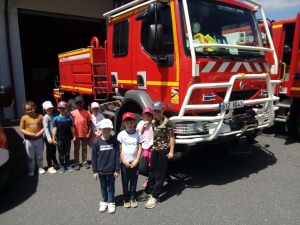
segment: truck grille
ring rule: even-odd
[[[237,91],[233,91],[231,94],[229,101],[242,100],[250,99],[254,94],[256,94],[259,89],[255,89],[253,90]],[[226,92],[216,92],[216,93],[220,98],[224,99]]]

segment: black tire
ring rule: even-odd
[[[73,99],[69,99],[67,103],[67,115],[70,115],[70,112],[76,109],[77,109],[75,102],[75,100]]]

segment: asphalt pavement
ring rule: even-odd
[[[0,198],[0,225],[35,224],[87,224],[204,224],[213,225],[218,224],[259,225],[300,224],[300,148],[300,144],[285,134],[281,124],[265,131],[263,135],[256,137],[256,144],[250,145],[242,138],[239,144],[230,149],[225,145],[205,145],[194,147],[190,153],[182,160],[172,163],[169,168],[169,177],[165,183],[160,203],[154,209],[144,209],[144,202],[139,202],[136,209],[125,209],[122,205],[122,189],[120,176],[116,181],[116,191],[115,195],[116,207],[116,214],[101,213],[98,211],[101,195],[99,181],[93,181],[92,169],[82,169],[78,171],[53,174],[46,173],[41,175],[36,175],[32,178],[27,178],[26,155],[22,141],[22,137],[18,131],[18,121],[4,124],[4,130],[7,136],[10,152],[10,193]],[[140,175],[137,188],[139,194],[143,189],[142,185],[146,178]],[[73,145],[70,158],[73,159]],[[46,161],[44,156],[44,164],[46,167]],[[87,158],[90,159],[90,150]]]

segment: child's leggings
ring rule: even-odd
[[[35,166],[35,158],[36,158],[38,166],[38,168],[42,168],[43,166],[43,151],[44,149],[43,140],[41,137],[40,139],[34,140],[29,140],[25,139],[25,146],[27,154],[28,164],[29,170],[32,171],[34,170]]]

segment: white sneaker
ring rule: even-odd
[[[100,204],[99,211],[102,212],[106,211],[107,207],[108,207],[108,203],[106,202],[100,202],[99,206]]]
[[[45,172],[46,171],[42,168],[39,168],[39,174],[44,174]]]
[[[155,207],[158,202],[158,199],[154,198],[151,194],[150,197],[145,205],[145,208],[150,209]]]
[[[115,203],[109,203],[108,206],[108,213],[112,213],[110,214],[115,213]]]
[[[49,167],[47,171],[52,174],[54,174],[58,172],[53,168],[55,167],[50,167],[50,169]]]
[[[28,176],[32,176],[30,177],[34,176],[34,170],[30,170],[32,171],[29,171]]]

